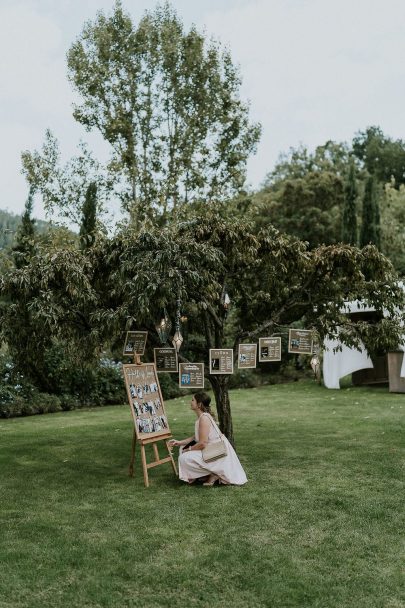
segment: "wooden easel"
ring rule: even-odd
[[[171,449],[168,443],[169,439],[172,438],[172,434],[169,429],[168,432],[152,437],[137,437],[136,429],[134,428],[132,441],[131,458],[129,468],[129,476],[134,477],[134,469],[136,446],[137,441],[140,445],[144,482],[145,487],[149,487],[149,482],[148,469],[170,462],[177,478],[177,470]],[[152,446],[155,457],[154,461],[148,463],[146,459],[145,445],[149,444],[153,445]],[[160,458],[157,443],[163,440],[169,455],[161,458]],[[141,366],[142,364],[139,354],[134,354],[134,364]],[[161,398],[160,388],[159,386],[159,394]]]
[[[177,477],[177,469],[168,441],[173,435],[170,433],[165,436],[161,436],[157,438],[138,439],[138,443],[140,444],[141,456],[143,472],[144,482],[145,487],[149,487],[148,469],[152,468],[164,463],[171,462],[175,474]],[[129,467],[129,474],[132,478],[134,475],[134,467],[137,438],[135,430],[134,429],[132,444],[131,460]],[[145,445],[152,444],[155,458],[154,462],[147,463],[146,458]],[[169,455],[163,458],[160,458],[157,444],[160,441],[164,441]]]

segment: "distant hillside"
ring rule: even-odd
[[[21,215],[17,215],[0,209],[0,249],[6,248],[12,245],[15,234],[21,222]],[[43,233],[49,229],[49,223],[42,220],[36,220],[36,228],[39,233]]]

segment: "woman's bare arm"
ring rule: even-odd
[[[195,437],[193,436],[181,440],[171,439],[168,443],[172,446],[181,446],[186,445],[195,439]]]
[[[211,424],[210,420],[208,416],[201,416],[198,422],[199,426],[199,442],[184,451],[194,451],[201,450],[205,448],[208,442],[208,437],[210,429]]]

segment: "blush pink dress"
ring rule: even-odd
[[[224,482],[228,484],[238,485],[242,485],[247,482],[247,478],[243,468],[235,451],[227,438],[223,436],[228,451],[227,456],[212,462],[206,463],[203,459],[201,450],[183,451],[182,446],[180,450],[178,463],[179,471],[179,478],[184,481],[188,482],[201,477],[211,474],[215,474]],[[218,441],[220,432],[219,428],[213,419],[208,413],[204,413],[195,423],[195,441],[199,442],[199,422],[203,416],[208,416],[211,422],[211,426],[208,437],[208,443]]]

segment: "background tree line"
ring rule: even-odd
[[[188,32],[168,3],[148,13],[135,25],[117,1],[110,15],[99,12],[94,21],[88,22],[68,53],[68,76],[79,97],[73,116],[88,129],[97,129],[111,146],[111,160],[103,167],[83,144],[77,157],[61,165],[58,140],[48,130],[41,150],[23,152],[23,170],[30,188],[24,216],[1,279],[1,330],[16,374],[26,374],[28,390],[56,394],[64,404],[67,394],[88,402],[116,398],[120,377],[109,377],[101,361],[121,343],[124,331],[132,327],[148,329],[151,347],[158,344],[154,324],[164,310],[174,319],[178,299],[189,321],[183,329],[188,338],[180,356],[186,360],[207,362],[209,348],[237,347],[240,342],[256,340],[260,335],[284,332],[292,322],[312,327],[321,340],[341,328],[342,339],[351,346],[364,341],[372,353],[397,345],[401,332],[398,310],[403,310],[403,297],[392,263],[378,250],[384,241],[378,209],[382,194],[389,198],[392,210],[401,208],[402,182],[383,183],[388,170],[382,171],[374,140],[379,138],[389,160],[389,141],[377,128],[358,135],[351,146],[329,142],[312,153],[301,147],[281,159],[258,193],[245,193],[246,162],[260,138],[260,126],[249,121],[249,108],[239,97],[240,76],[228,52],[192,27]],[[79,235],[59,227],[40,237],[32,220],[34,196],[41,196],[46,209],[76,224]],[[233,436],[228,377],[208,374],[207,379],[214,391],[221,427],[231,440]],[[345,299],[361,299],[375,307],[381,318],[375,325],[350,321],[340,312]],[[124,219],[109,231],[104,218],[113,200],[120,200]],[[370,229],[357,249],[358,239],[345,233],[367,211],[362,227]],[[225,294],[231,299],[231,308],[225,305]],[[399,142],[392,142],[395,159]],[[383,308],[392,314],[383,319]]]

